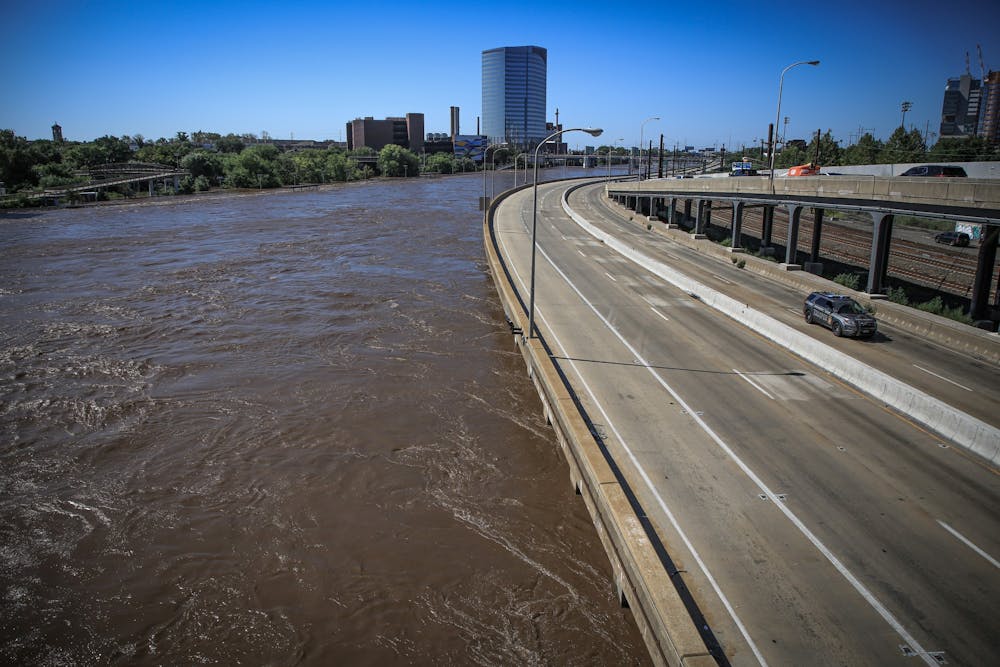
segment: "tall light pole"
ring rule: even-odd
[[[534,152],[533,193],[532,238],[532,247],[530,275],[529,320],[527,338],[533,337],[534,329],[535,276],[536,256],[537,205],[537,198],[538,183],[537,179],[538,169],[539,149],[549,141],[567,132],[582,131],[596,137],[601,135],[603,130],[599,128],[571,128],[554,132],[539,143]]]
[[[606,188],[610,181],[611,171],[611,159],[613,148],[616,143],[625,140],[622,138],[618,138],[609,146],[608,151],[608,162],[607,169]]]
[[[487,207],[486,198],[487,193],[486,180],[487,154],[491,149],[495,150],[495,149],[507,146],[507,142],[503,142],[492,145],[487,145],[483,153],[483,189],[484,215]]]
[[[912,102],[908,101],[905,101],[901,103],[902,118],[901,122],[901,126],[905,131],[905,116],[908,111],[912,108]]]
[[[805,65],[818,66],[820,63],[819,59],[809,61],[800,61],[792,64],[784,68],[781,73],[779,80],[779,87],[777,109],[776,118],[774,126],[774,132],[777,133],[781,115],[780,112],[783,83],[783,77],[788,70],[797,66],[807,64]],[[775,154],[775,144],[771,146],[771,153],[769,163],[770,170],[769,179],[773,187]]]
[[[643,137],[644,126],[646,123],[654,120],[659,121],[661,117],[649,117],[642,122],[640,126],[640,135],[639,156],[637,180],[641,189],[642,171],[642,155],[644,136]]]

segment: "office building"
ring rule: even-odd
[[[1000,143],[1000,71],[990,71],[987,75],[982,95],[982,106],[979,135],[994,145]]]
[[[387,145],[394,144],[418,153],[422,151],[424,139],[424,115],[420,113],[407,113],[405,118],[397,117],[390,117],[383,120],[376,120],[372,117],[358,118],[347,123],[347,145],[349,150],[366,146],[378,151]]]
[[[948,79],[943,99],[940,132],[940,138],[951,138],[971,136],[976,136],[978,131],[981,93],[981,80],[972,78],[968,73],[959,77]]]
[[[546,137],[546,99],[547,49],[537,46],[495,47],[482,52],[482,133],[488,137],[491,143],[506,142],[519,145],[533,146]]]

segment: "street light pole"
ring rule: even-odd
[[[642,174],[642,151],[644,138],[643,134],[644,126],[646,123],[654,120],[659,121],[661,117],[649,117],[642,122],[640,126],[640,134],[639,155],[637,181],[639,183],[638,187],[641,188]]]
[[[609,144],[608,155],[607,175],[606,184],[606,188],[610,181],[611,171],[611,158],[613,149],[615,144],[620,141],[625,140],[622,138],[617,138],[610,146]]]
[[[794,67],[805,64],[817,67],[820,63],[819,59],[811,61],[801,61],[791,64],[782,70],[779,80],[779,89],[776,118],[774,128],[776,133],[779,125],[780,117],[780,112],[783,84],[783,77],[788,70]],[[771,145],[771,152],[769,164],[770,166],[770,173],[769,178],[773,188],[775,154],[775,145]]]
[[[527,338],[533,337],[534,325],[535,279],[536,253],[537,205],[538,183],[537,179],[539,154],[540,149],[549,141],[567,132],[582,131],[596,137],[602,134],[603,130],[599,128],[571,128],[557,131],[542,140],[537,146],[534,153],[533,188],[532,242],[532,247],[530,275],[529,320]]]

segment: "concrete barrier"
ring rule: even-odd
[[[697,296],[702,302],[750,328],[808,361],[816,364],[887,405],[923,424],[945,438],[970,450],[996,465],[1000,465],[1000,430],[950,406],[883,372],[859,361],[787,325],[685,275],[596,227],[572,209],[568,202],[569,189],[563,196],[562,208],[580,227],[610,248],[684,291]],[[814,276],[810,279],[822,280]]]
[[[515,334],[515,342],[525,360],[528,370],[570,469],[571,480],[583,498],[612,566],[614,582],[621,600],[627,601],[655,665],[706,667],[718,665],[701,636],[632,505],[631,493],[614,463],[592,434],[586,419],[541,339],[527,339],[519,333],[527,330],[528,315],[499,253],[493,229],[493,220],[497,206],[514,191],[506,191],[495,200],[484,217],[484,241],[487,259],[503,308]]]

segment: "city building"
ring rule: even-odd
[[[58,123],[54,123],[51,129],[52,131],[53,142],[59,143],[63,143],[63,136],[61,127]]]
[[[982,108],[979,134],[989,142],[993,144],[1000,143],[1000,71],[990,71],[986,77],[981,104]]]
[[[959,77],[948,79],[943,98],[940,131],[940,138],[949,138],[972,136],[976,136],[978,131],[981,93],[981,81],[966,73]]]
[[[376,120],[372,117],[358,118],[348,122],[346,126],[347,144],[349,151],[365,146],[378,151],[387,145],[394,144],[418,153],[423,150],[424,136],[424,115],[420,113],[407,113],[405,118],[397,117],[390,117],[383,120]]]
[[[489,49],[482,52],[482,134],[487,136],[492,143],[506,142],[521,145],[533,146],[546,137],[546,101],[547,49],[536,46],[518,46]]]

